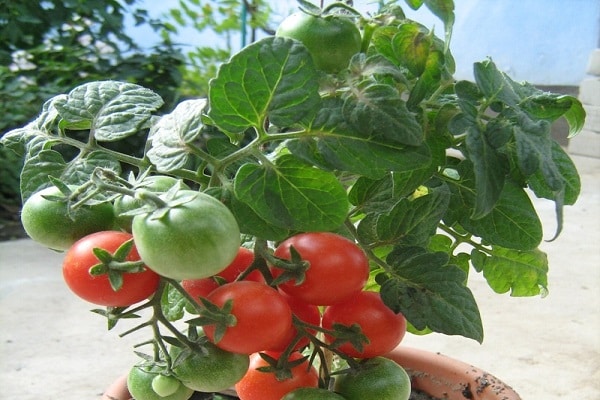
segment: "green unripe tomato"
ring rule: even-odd
[[[179,388],[182,384],[177,378],[160,374],[155,376],[152,380],[151,386],[155,393],[162,397],[166,397],[176,393]]]
[[[304,12],[296,12],[283,20],[276,31],[276,36],[295,39],[303,43],[309,51],[318,69],[328,73],[336,73],[347,67],[352,56],[360,52],[362,39],[359,29],[350,19],[340,16],[330,15],[322,17],[310,15]]]
[[[227,267],[237,255],[241,243],[239,227],[235,218],[229,209],[217,199],[204,193],[190,190],[180,190],[171,201],[176,202],[184,197],[188,200],[167,210],[161,209],[151,213],[136,215],[132,223],[132,232],[137,250],[146,265],[160,275],[177,280],[206,278],[217,274]]]
[[[221,349],[209,342],[203,345],[204,353],[195,352],[176,365],[174,372],[175,376],[186,386],[200,392],[218,392],[234,386],[247,372],[249,365],[249,356],[245,354],[238,354],[229,352]],[[181,351],[178,347],[173,347],[171,351],[171,355],[174,360]]]
[[[346,374],[336,375],[334,387],[334,391],[340,394],[347,400],[362,400],[366,399],[389,400],[408,400],[411,392],[411,385],[410,378],[404,369],[394,361],[383,357],[375,357],[362,364],[358,370],[351,371]]]
[[[57,187],[51,186],[35,193],[26,200],[22,208],[21,221],[26,232],[31,239],[49,248],[56,250],[67,250],[74,243],[81,238],[95,232],[113,229],[115,217],[112,204],[104,203],[93,205],[84,205],[68,214],[67,203],[49,200],[44,196],[58,196],[62,194]]]
[[[132,397],[137,400],[187,400],[193,395],[194,391],[182,384],[179,384],[176,390],[170,394],[162,396],[154,390],[154,381],[157,377],[162,376],[159,372],[156,372],[141,366],[134,366],[130,371],[127,378],[127,387]],[[163,388],[158,388],[160,392]],[[157,381],[158,386],[159,381]]]

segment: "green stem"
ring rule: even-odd
[[[348,218],[345,222],[346,227],[352,234],[352,235],[357,241],[361,248],[365,253],[369,259],[384,270],[389,273],[393,272],[390,266],[374,254],[370,247],[360,241],[357,233],[356,228],[352,222]]]

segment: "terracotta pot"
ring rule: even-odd
[[[440,354],[417,349],[400,346],[385,356],[404,366],[411,377],[413,387],[435,397],[446,400],[520,400],[521,398],[513,389],[494,376],[478,368],[468,364]],[[105,392],[101,400],[129,400],[130,396],[126,387],[126,379],[123,375],[110,385]]]
[[[441,354],[400,346],[386,356],[404,367],[411,377],[412,386],[434,397],[446,400],[520,400],[521,398],[513,389],[494,376],[476,367]]]

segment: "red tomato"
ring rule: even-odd
[[[321,317],[320,311],[317,306],[305,303],[298,299],[290,296],[286,294],[282,294],[288,303],[293,314],[302,321],[310,324],[318,326],[320,325]],[[269,349],[270,350],[284,352],[288,346],[297,334],[297,328],[292,327],[285,339],[280,344]],[[303,337],[293,348],[297,350],[309,344],[309,340],[307,337]],[[308,330],[312,335],[317,333],[313,330]]]
[[[246,270],[251,265],[254,260],[254,253],[250,250],[241,246],[237,255],[233,261],[222,271],[217,274],[218,276],[223,278],[227,282],[232,282],[236,280],[240,274]],[[260,282],[266,282],[260,271],[256,270],[250,273],[244,280]]]
[[[350,326],[355,323],[361,327],[362,332],[370,342],[364,345],[363,351],[358,351],[351,343],[347,342],[337,347],[340,351],[352,357],[363,358],[371,358],[387,353],[396,347],[402,340],[406,331],[406,320],[402,314],[396,314],[383,303],[379,294],[375,292],[362,291],[345,302],[327,307],[323,313],[322,326],[327,329],[332,329],[335,323]],[[334,338],[328,337],[329,342]]]
[[[235,318],[235,325],[227,328],[223,337],[215,342],[215,334],[216,324],[204,325],[204,331],[207,337],[221,349],[237,353],[250,354],[270,348],[282,342],[292,328],[292,312],[287,302],[278,291],[264,284],[251,281],[236,281],[219,287],[210,293],[206,298],[221,309],[228,300],[232,300],[232,308],[231,313]]]
[[[90,268],[100,263],[100,261],[93,252],[93,248],[101,248],[113,254],[124,242],[132,239],[132,234],[118,231],[101,231],[84,237],[79,240],[67,251],[63,263],[63,277],[69,288],[77,295],[85,300],[98,305],[107,306],[128,306],[146,299],[156,291],[161,277],[146,267],[143,272],[127,273],[122,274],[122,287],[116,291],[111,287],[108,274],[94,276],[89,272]],[[134,245],[125,259],[127,261],[139,261],[140,257]]]
[[[199,298],[205,298],[214,290],[220,286],[218,282],[213,278],[203,278],[201,279],[196,279],[182,280],[181,284],[183,288],[189,295],[195,299],[198,304],[201,304]]]
[[[256,369],[270,365],[257,353],[250,355],[250,365],[246,374],[235,386],[237,394],[241,400],[279,400],[288,393],[300,387],[318,387],[318,375],[316,370],[305,361],[291,369],[291,378],[282,380],[278,380],[273,372],[262,372]],[[297,360],[303,357],[301,353],[295,352],[290,355],[288,360],[291,361]],[[272,352],[265,352],[265,354],[277,359],[280,353]]]
[[[353,242],[346,238],[336,234],[327,232],[305,233],[293,236],[281,243],[274,252],[275,257],[291,260],[290,247],[293,246],[303,259],[310,263],[304,282],[298,285],[292,280],[279,285],[280,289],[290,295],[310,304],[321,305],[331,305],[349,298],[362,290],[368,279],[369,269],[368,259],[362,250]],[[272,268],[273,275],[277,278],[284,270],[277,268]]]

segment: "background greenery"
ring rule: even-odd
[[[243,39],[252,42],[260,32],[272,32],[268,27],[271,9],[266,1],[258,0],[251,1],[231,0],[214,1],[180,0],[178,6],[159,20],[153,19],[137,0],[0,0],[0,127],[0,137],[5,133],[30,121],[40,112],[42,104],[53,95],[64,93],[83,83],[98,80],[110,79],[136,83],[154,90],[166,101],[161,111],[168,112],[183,98],[206,95],[208,79],[215,75],[219,64],[228,59],[232,51],[231,39],[244,27],[249,36]],[[14,214],[20,208],[19,181],[20,160],[9,151],[0,147],[0,215]],[[129,18],[137,25],[147,25],[160,34],[161,42],[152,48],[142,48],[128,36],[125,28]],[[221,47],[211,43],[176,43],[174,38],[181,29],[191,27],[201,32],[209,30],[223,38]],[[146,138],[132,138],[126,144],[135,153]]]

